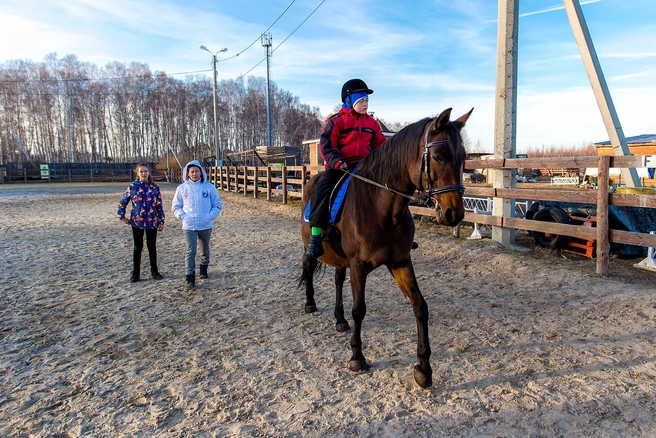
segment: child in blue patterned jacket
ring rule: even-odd
[[[135,169],[137,178],[126,190],[119,202],[117,215],[124,224],[131,225],[134,243],[133,256],[133,269],[131,279],[132,283],[140,281],[141,256],[143,248],[143,238],[145,233],[150,262],[151,274],[154,280],[162,280],[162,275],[158,272],[156,243],[158,231],[163,231],[165,219],[160,189],[153,181],[149,167],[144,164],[138,164]],[[132,208],[129,220],[125,216],[127,204],[132,200]]]

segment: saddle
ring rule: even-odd
[[[330,225],[334,224],[339,213],[352,175],[352,173],[350,173],[345,176],[347,177],[340,180],[331,195],[330,208],[330,216],[328,222]],[[309,224],[309,220],[311,205],[311,200],[309,200],[303,216],[305,222]]]

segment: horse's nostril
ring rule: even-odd
[[[449,208],[444,212],[444,216],[447,221],[449,224],[454,222],[455,220],[455,213],[453,209]]]

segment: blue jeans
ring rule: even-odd
[[[194,274],[195,270],[195,262],[197,250],[197,243],[199,239],[201,243],[201,265],[209,265],[210,261],[210,240],[212,229],[207,229],[198,231],[192,230],[183,230],[187,246],[185,256],[185,261],[186,275]]]

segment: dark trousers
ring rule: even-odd
[[[313,188],[311,196],[311,203],[309,219],[309,223],[311,227],[320,227],[326,229],[328,226],[328,221],[330,217],[330,196],[332,191],[340,179],[345,173],[340,170],[330,168],[321,173]]]
[[[148,250],[150,262],[151,272],[152,273],[158,272],[156,244],[158,229],[141,229],[133,226],[132,229],[134,243],[133,258],[133,272],[139,275],[141,264],[141,256],[143,249],[144,233],[146,236],[146,243]]]

